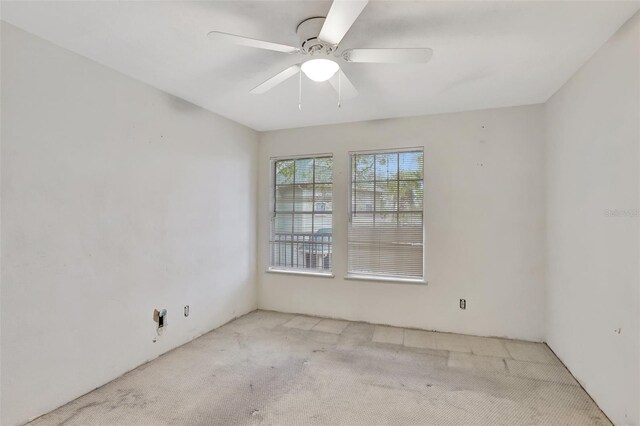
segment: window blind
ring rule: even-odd
[[[273,162],[274,170],[273,210],[270,243],[270,269],[299,270],[313,272],[330,272],[332,267],[332,183],[333,161],[331,155],[307,158],[279,159]]]
[[[375,275],[385,277],[412,278],[423,278],[423,242],[424,156],[422,150],[409,150],[395,152],[351,153],[351,189],[350,212],[348,231],[348,273],[358,275]]]

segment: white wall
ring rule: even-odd
[[[544,174],[543,107],[538,105],[423,117],[383,120],[268,132],[261,134],[259,152],[259,228],[258,287],[260,308],[462,333],[501,336],[539,341],[544,338]],[[346,273],[347,193],[349,183],[348,152],[354,150],[424,146],[425,168],[427,286],[343,280]],[[330,152],[334,154],[334,279],[265,273],[268,265],[270,157]],[[467,311],[461,311],[458,306],[460,297],[467,299]]]
[[[2,425],[14,425],[48,411],[197,336],[255,308],[255,242],[257,133],[189,104],[37,38],[7,24],[2,24],[2,319]],[[154,308],[168,308],[168,327],[157,343],[151,342],[156,335],[152,314]],[[191,316],[184,318],[181,307],[191,305]]]
[[[546,105],[548,181],[548,257],[547,314],[546,333],[548,343],[613,422],[619,425],[640,423],[640,338],[639,219],[638,212],[639,204],[640,76],[640,14],[636,14],[618,33],[551,98]]]

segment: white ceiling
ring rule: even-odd
[[[297,46],[296,25],[307,17],[326,16],[330,1],[130,2],[29,2],[3,2],[1,11],[3,20],[144,82],[257,130],[263,130],[537,103],[546,101],[640,6],[638,1],[575,2],[493,1],[450,2],[438,1],[371,1],[342,42],[339,50],[357,47],[431,47],[435,52],[431,63],[418,65],[340,64],[361,94],[338,109],[336,95],[328,83],[303,82],[303,111],[297,110],[298,80],[292,78],[266,94],[250,95],[249,90],[269,77],[298,61],[298,56],[214,42],[206,37],[207,31],[216,30]]]

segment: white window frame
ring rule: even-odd
[[[266,272],[271,273],[291,275],[298,275],[325,278],[335,278],[334,269],[333,257],[331,263],[331,270],[326,272],[314,270],[307,271],[302,269],[280,267],[271,265],[271,244],[275,215],[275,207],[276,199],[275,195],[276,185],[275,163],[279,161],[317,158],[328,157],[335,158],[333,153],[314,153],[310,154],[288,155],[271,157],[269,173],[270,175],[269,198],[269,221],[267,245],[267,250],[268,254],[267,259]],[[332,199],[334,199],[334,194],[335,184],[334,180],[335,174],[335,160],[332,170],[331,182],[332,188]],[[331,209],[332,229],[335,229],[335,207]],[[335,239],[332,231],[332,247],[335,247]]]
[[[343,279],[350,280],[380,282],[403,284],[428,285],[426,278],[427,272],[426,251],[426,218],[427,194],[425,182],[426,178],[426,157],[423,163],[423,174],[422,178],[424,191],[423,190],[422,223],[422,278],[412,278],[381,274],[373,274],[349,272],[349,266],[347,258],[347,272]],[[352,212],[353,166],[352,157],[354,154],[359,155],[409,152],[416,151],[422,151],[424,157],[424,146],[416,146],[412,147],[388,148],[379,149],[348,151],[349,163],[348,183],[347,196],[347,227],[349,227],[352,221]],[[345,243],[345,253],[348,253],[349,247],[349,239],[348,234]]]

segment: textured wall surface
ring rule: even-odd
[[[616,425],[636,425],[640,423],[640,299],[639,252],[640,163],[640,15],[636,14],[546,105],[548,181],[548,225],[547,342]]]
[[[197,336],[255,308],[255,237],[257,133],[55,46],[7,24],[2,24],[2,415],[1,424],[10,426],[48,411]],[[157,342],[152,313],[155,308],[168,308],[168,327]],[[181,309],[189,303],[191,315],[185,319]]]
[[[461,113],[375,121],[267,132],[261,134],[259,161],[259,250],[258,267],[260,308],[280,311],[313,314],[392,325],[491,336],[504,336],[539,341],[544,339],[544,135],[543,106],[535,105]],[[346,280],[349,170],[349,151],[395,148],[420,147],[424,148],[426,260],[426,285],[385,283]],[[269,236],[270,158],[274,157],[331,152],[334,156],[333,209],[334,250],[333,255],[335,279],[266,273],[269,259]],[[467,310],[459,310],[459,298],[467,299]]]

